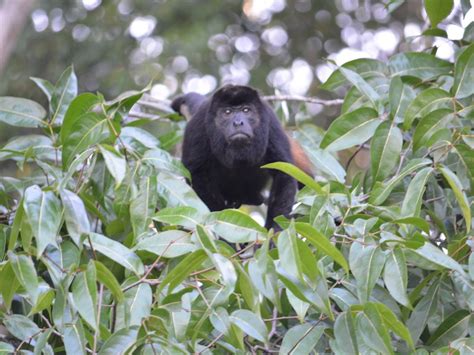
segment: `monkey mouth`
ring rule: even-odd
[[[238,132],[236,133],[235,133],[229,137],[229,141],[233,142],[236,141],[246,141],[250,139],[251,137],[250,135],[243,132]]]

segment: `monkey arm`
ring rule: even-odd
[[[203,167],[196,171],[191,172],[192,176],[192,186],[195,191],[198,195],[208,207],[212,211],[217,211],[225,209],[227,207],[224,198],[220,192],[216,187],[217,185],[216,181],[213,180],[211,175],[208,170]]]
[[[267,220],[266,218],[265,228],[273,228],[277,230],[281,229],[273,220],[276,216],[283,215],[288,217],[293,206],[297,189],[297,181],[290,176],[282,172],[274,171],[271,173],[273,180],[268,205]],[[279,124],[274,115],[273,122],[270,126],[270,130],[269,141],[266,159],[266,163],[279,162],[295,163],[291,154],[290,143],[287,136]]]

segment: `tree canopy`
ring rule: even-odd
[[[258,212],[244,208],[211,212],[185,181],[191,177],[176,155],[186,121],[169,109],[169,102],[149,95],[150,86],[107,101],[101,93],[82,92],[74,67],[69,67],[53,80],[32,78],[44,99],[9,96],[0,96],[0,121],[11,127],[35,130],[30,134],[11,138],[0,150],[0,161],[14,161],[16,176],[0,176],[0,351],[46,353],[200,353],[363,354],[370,353],[465,354],[472,353],[474,328],[473,188],[474,184],[473,120],[474,116],[474,45],[471,41],[473,25],[467,26],[461,39],[448,40],[442,24],[453,10],[453,1],[425,0],[424,4],[430,26],[419,41],[430,46],[418,51],[398,51],[385,59],[361,58],[339,65],[318,88],[340,99],[340,111],[326,129],[314,124],[311,104],[320,99],[295,97],[295,93],[268,98],[291,133],[303,146],[315,168],[316,177],[309,176],[291,164],[276,162],[261,168],[282,170],[302,183],[291,219],[277,217],[282,232],[264,229],[258,222]],[[453,56],[442,60],[431,43],[433,36],[449,41]],[[352,169],[355,161],[363,154],[371,157],[367,169]],[[469,11],[468,2],[462,3],[465,17]],[[165,77],[151,85],[166,85]],[[390,10],[403,2],[390,1]]]

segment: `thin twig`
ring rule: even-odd
[[[326,100],[320,99],[313,97],[308,97],[297,95],[271,95],[267,96],[263,96],[262,98],[267,101],[296,101],[319,104],[326,106],[338,106],[342,104],[344,100],[340,99]]]
[[[405,159],[411,149],[412,145],[412,141],[411,140],[408,146],[402,155],[400,159],[399,165],[396,172],[394,176],[400,175],[399,174],[401,170]]]
[[[95,260],[97,260],[97,256],[95,250],[93,246],[92,241],[90,237],[90,234],[87,234],[87,238],[92,252],[93,258]]]
[[[143,119],[158,120],[163,118],[160,115],[152,114],[147,113],[138,111],[131,111],[128,115],[128,117],[136,118],[141,119]]]
[[[358,148],[351,156],[347,162],[345,168],[346,172],[347,172],[350,165],[352,161],[356,156],[365,146],[365,144],[361,144]]]
[[[206,350],[211,348],[216,342],[224,336],[224,333],[221,333],[216,337],[206,346],[200,351],[196,354],[201,354],[206,351]]]
[[[123,293],[124,292],[142,283],[144,283],[148,281],[146,280],[149,275],[160,261],[163,254],[167,253],[166,252],[171,246],[172,245],[179,240],[185,236],[177,238],[177,239],[172,241],[167,245],[162,254],[157,257],[157,258],[145,273],[139,280],[129,285],[122,289]],[[159,282],[158,280],[157,282],[152,284],[158,284]]]
[[[343,103],[342,99],[325,100],[314,97],[307,97],[299,95],[266,95],[261,98],[267,101],[293,101],[310,103],[323,105],[324,106],[339,106]],[[159,99],[146,94],[138,102],[139,105],[149,108],[169,113],[172,113],[173,111],[170,106],[171,102],[172,101]],[[146,118],[151,118],[149,117],[143,117]],[[135,115],[135,113],[131,116]]]
[[[272,327],[270,333],[269,331],[268,339],[270,340],[276,332],[276,331],[278,320],[277,315],[278,317],[278,309],[275,307],[274,307],[272,315]]]
[[[244,253],[249,249],[253,247],[257,243],[256,241],[249,244],[244,248],[237,252],[230,256],[232,257],[229,258],[233,258],[240,255]],[[189,275],[194,276],[213,270],[214,268],[215,270],[215,266],[212,266],[205,269],[199,270],[194,272]]]

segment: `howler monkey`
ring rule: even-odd
[[[260,97],[257,91],[247,86],[239,86],[227,85],[218,90],[209,98],[196,93],[189,93],[175,99],[171,104],[174,110],[190,118],[185,131],[182,153],[182,162],[191,174],[191,185],[200,197],[213,212],[227,208],[238,208],[241,204],[258,205],[265,201],[261,193],[271,177],[272,181],[265,227],[279,229],[273,219],[279,215],[289,216],[297,188],[297,182],[291,177],[279,171],[259,168],[268,163],[281,161],[296,164],[305,170],[309,171],[309,162],[300,146],[285,133],[272,109]]]

